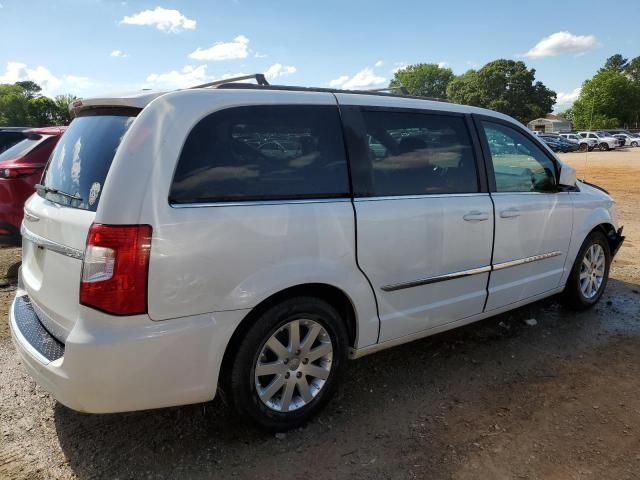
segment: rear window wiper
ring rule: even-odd
[[[36,190],[39,192],[50,193],[60,195],[73,200],[82,201],[82,197],[78,194],[73,194],[67,193],[58,189],[50,187],[40,184],[36,184]]]

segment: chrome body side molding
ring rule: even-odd
[[[533,256],[515,260],[501,263],[493,265],[493,270],[498,270],[508,268],[525,264],[549,258],[561,255],[563,253],[559,251],[555,251],[551,252]]]
[[[490,265],[478,268],[456,272],[412,281],[382,286],[381,289],[388,292],[419,286],[445,281],[464,277],[484,273],[491,271]]]
[[[461,271],[405,282],[382,286],[381,289],[388,292],[446,281],[465,277],[489,272],[495,270],[499,270],[529,263],[561,255],[563,253],[559,251],[555,251],[547,253],[501,263],[490,266],[486,266],[468,270]]]

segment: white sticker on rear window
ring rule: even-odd
[[[101,188],[101,184],[97,182],[94,182],[91,187],[89,193],[89,197],[88,201],[90,206],[94,204],[95,204],[96,201],[99,195]]]

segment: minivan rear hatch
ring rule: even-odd
[[[82,262],[88,231],[94,220],[107,174],[120,143],[140,110],[128,108],[101,108],[83,111],[71,124],[55,148],[48,163],[41,182],[36,188],[37,194],[32,196],[25,205],[25,215],[23,224],[22,284],[41,322],[52,335],[64,343],[79,315],[79,292],[82,269]]]

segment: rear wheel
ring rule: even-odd
[[[611,255],[607,239],[601,231],[593,231],[585,240],[575,261],[564,291],[562,295],[563,303],[569,307],[578,310],[583,310],[591,307],[596,304],[604,292],[608,279],[611,261]]]
[[[611,148],[609,146],[606,142],[602,142],[599,147],[601,151],[607,151]]]
[[[632,147],[638,147],[638,142],[636,141],[632,141],[631,144]]]
[[[330,304],[312,297],[297,297],[274,306],[263,313],[245,334],[231,366],[226,387],[231,402],[241,416],[249,419],[263,428],[274,431],[283,431],[302,425],[321,410],[329,399],[336,386],[347,359],[348,337],[345,325],[337,312]]]

